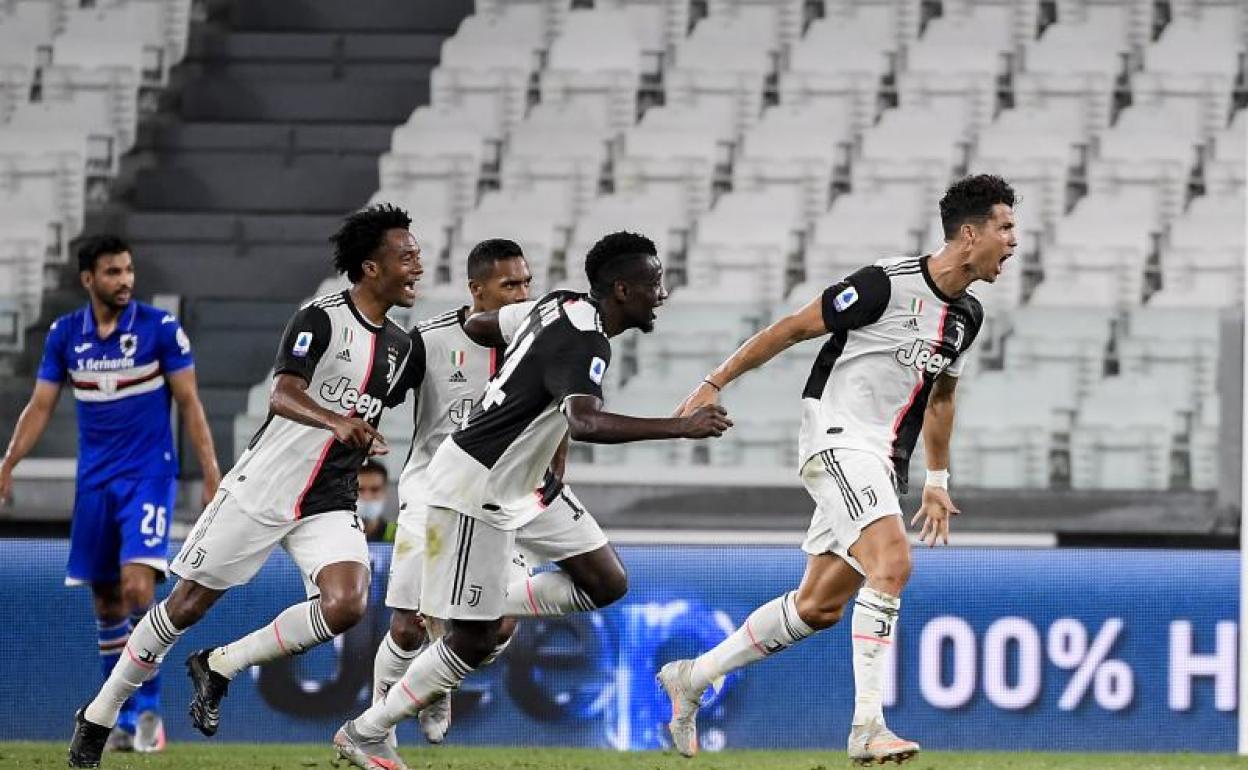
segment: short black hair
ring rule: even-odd
[[[987,174],[964,176],[949,187],[939,203],[942,226],[947,240],[955,239],[961,226],[969,222],[978,226],[983,224],[992,213],[993,206],[999,203],[1014,208],[1016,198],[1014,189],[999,176]]]
[[[474,246],[467,257],[467,275],[469,279],[481,281],[488,278],[496,262],[507,259],[524,256],[522,249],[517,243],[511,240],[498,238],[493,238],[482,241]]]
[[[102,256],[132,251],[129,243],[117,235],[111,234],[101,234],[84,238],[77,251],[78,266],[80,272],[89,272],[93,271],[97,260]]]
[[[386,232],[393,228],[408,229],[412,221],[407,212],[393,204],[379,203],[354,212],[345,217],[341,226],[329,239],[334,246],[334,268],[341,274],[345,274],[349,281],[356,284],[363,276],[362,264],[382,246]]]
[[[611,292],[614,282],[629,275],[639,258],[643,259],[657,255],[656,245],[649,238],[632,232],[620,231],[605,235],[591,247],[585,259],[585,269],[591,290],[591,295],[601,299]]]
[[[358,473],[362,474],[368,472],[376,472],[381,474],[384,480],[388,481],[388,471],[385,465],[375,459],[370,458],[362,465]]]

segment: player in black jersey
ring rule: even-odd
[[[348,216],[334,237],[335,267],[353,283],[349,290],[308,302],[291,320],[279,349],[268,419],[221,485],[216,497],[204,511],[172,567],[181,578],[168,598],[153,607],[134,629],[118,664],[94,700],[77,714],[68,760],[71,767],[98,767],[103,747],[122,703],[153,673],[182,633],[201,618],[229,588],[247,583],[280,543],[316,589],[309,601],[287,608],[268,625],[229,645],[195,653],[186,663],[193,683],[192,722],[206,736],[217,732],[220,703],[233,676],[248,667],[303,652],[356,625],[366,609],[371,564],[362,526],[355,512],[358,471],[368,455],[385,453],[385,443],[376,426],[384,407],[398,401],[411,342],[405,330],[386,317],[393,305],[411,307],[422,270],[419,247],[409,229],[410,217],[400,209],[381,204]]]
[[[518,530],[541,514],[530,502],[564,436],[591,443],[617,443],[657,439],[719,437],[731,424],[724,410],[715,404],[677,418],[640,418],[610,413],[603,410],[602,383],[612,355],[609,338],[629,329],[653,330],[656,309],[667,296],[662,283],[662,266],[650,239],[630,233],[614,233],[597,242],[585,259],[591,294],[557,290],[526,306],[515,305],[469,319],[468,332],[484,343],[510,341],[503,363],[463,428],[444,440],[427,469],[427,543],[421,602],[424,613],[451,620],[449,632],[414,659],[399,684],[379,702],[339,730],[333,741],[341,756],[364,770],[406,767],[385,741],[389,728],[452,690],[494,650],[501,618],[507,614],[509,563]],[[524,307],[527,311],[508,335],[508,309]]]

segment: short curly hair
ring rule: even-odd
[[[333,264],[338,273],[345,274],[349,281],[356,284],[363,276],[362,263],[368,259],[383,245],[386,232],[391,229],[408,229],[413,221],[407,212],[393,204],[379,203],[354,212],[345,217],[340,227],[329,239],[334,247]]]
[[[85,238],[78,247],[77,254],[79,272],[92,272],[99,258],[108,255],[112,255],[130,252],[132,247],[122,238],[113,234],[100,234]]]
[[[590,285],[592,297],[601,298],[610,293],[615,281],[629,276],[639,258],[646,258],[657,255],[657,249],[653,241],[643,235],[624,231],[607,234],[592,246],[585,258],[585,271]]]
[[[942,226],[946,240],[955,239],[961,226],[967,222],[980,226],[991,216],[994,205],[1001,203],[1013,208],[1016,200],[1015,190],[999,176],[987,174],[964,176],[949,187],[939,203]]]

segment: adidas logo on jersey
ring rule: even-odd
[[[904,366],[912,366],[922,372],[933,374],[938,374],[954,360],[930,349],[927,342],[923,340],[914,340],[911,345],[906,348],[899,348],[895,353],[896,360]]]
[[[919,328],[918,318],[912,317],[903,322],[903,327],[908,330],[918,332]]]
[[[448,383],[462,384],[467,382],[467,378],[465,376],[462,371],[456,370],[448,379]]]
[[[349,349],[344,349],[336,355],[336,359],[341,361],[348,362],[352,361]]]

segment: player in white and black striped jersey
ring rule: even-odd
[[[474,246],[467,259],[468,289],[473,303],[420,322],[412,331],[414,365],[409,372],[423,371],[423,379],[406,383],[419,391],[412,445],[399,482],[400,510],[385,604],[392,609],[390,631],[380,644],[374,662],[374,700],[380,700],[404,672],[425,638],[421,612],[422,573],[425,558],[427,469],[440,443],[466,421],[503,359],[504,349],[476,343],[463,329],[468,316],[508,308],[505,336],[509,338],[525,313],[511,310],[528,299],[531,276],[520,246],[507,239],[490,239]],[[529,503],[541,514],[516,532],[515,567],[508,594],[533,598],[516,609],[520,615],[559,615],[571,611],[609,605],[627,591],[626,571],[597,523],[562,480],[566,440]],[[421,710],[419,720],[427,741],[441,743],[450,724],[450,699],[443,698]],[[499,629],[499,652],[506,645],[517,623],[509,616]],[[528,568],[551,561],[559,566],[559,571],[530,577]],[[438,635],[439,619],[427,618],[431,635]]]
[[[1013,189],[998,176],[980,175],[961,179],[947,190],[939,205],[946,243],[931,256],[882,260],[835,283],[803,308],[752,337],[703,381],[681,406],[681,412],[717,402],[721,388],[800,341],[828,335],[802,392],[802,421],[799,443],[802,480],[817,505],[802,549],[808,554],[806,572],[798,588],[756,609],[730,638],[694,660],[675,661],[664,666],[658,677],[674,702],[670,730],[675,747],[687,757],[697,752],[696,715],[704,689],[730,672],[790,646],[838,621],[853,598],[851,631],[856,699],[848,746],[849,757],[860,764],[907,760],[919,752],[919,744],[896,737],[884,724],[881,685],[883,651],[893,642],[902,590],[910,575],[910,552],[897,493],[905,488],[911,453],[922,428],[928,468],[922,504],[913,522],[924,521],[919,538],[933,545],[948,538],[950,515],[957,513],[947,491],[949,448],[954,416],[954,391],[967,351],[979,331],[984,310],[969,288],[975,281],[995,282],[1016,246]]]
[[[193,683],[192,724],[207,736],[217,732],[220,703],[233,676],[251,666],[303,652],[350,628],[362,617],[367,603],[370,563],[362,526],[355,512],[358,470],[369,454],[385,453],[385,442],[376,427],[384,407],[400,399],[411,342],[406,332],[385,316],[393,305],[411,307],[422,271],[419,248],[409,229],[411,218],[400,209],[381,204],[348,216],[332,239],[335,246],[334,266],[353,283],[348,291],[319,298],[301,308],[290,321],[279,348],[268,417],[201,516],[171,569],[181,578],[167,599],[154,606],[132,632],[125,653],[94,700],[77,714],[69,760],[72,767],[98,767],[103,744],[123,702],[155,670],[181,634],[200,619],[229,588],[247,583],[279,545],[289,552],[311,586],[309,601],[289,607],[264,627],[231,644],[193,654],[186,664]]]
[[[631,233],[616,233],[602,238],[585,257],[591,294],[555,290],[536,302],[512,305],[468,319],[465,331],[483,344],[509,343],[502,366],[490,381],[465,425],[441,443],[426,472],[427,542],[421,601],[424,613],[451,620],[449,632],[418,655],[386,697],[338,731],[333,740],[340,755],[359,768],[405,767],[386,741],[387,732],[402,720],[447,694],[494,652],[502,617],[539,613],[522,605],[540,603],[536,592],[509,590],[509,562],[521,531],[545,517],[540,507],[533,504],[535,493],[565,437],[596,443],[616,443],[665,438],[704,438],[719,435],[731,425],[722,409],[713,405],[682,418],[638,418],[604,412],[602,383],[611,357],[609,338],[631,328],[652,331],[656,309],[665,298],[661,265],[651,240]],[[592,608],[581,591],[568,590],[573,580],[561,570],[548,574],[553,588],[542,601],[568,602],[562,611]]]

